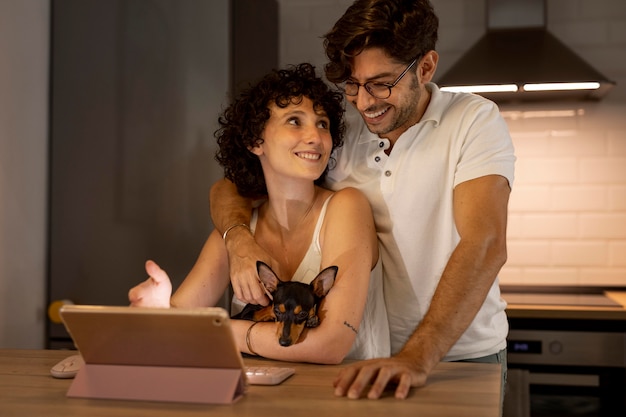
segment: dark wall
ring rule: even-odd
[[[217,116],[228,100],[230,86],[243,82],[242,77],[254,78],[273,64],[250,66],[250,47],[242,39],[261,38],[263,23],[237,30],[241,20],[230,16],[232,12],[247,14],[245,6],[264,2],[216,0],[58,0],[53,1],[51,67],[50,208],[48,302],[67,299],[77,304],[127,305],[127,290],[146,278],[144,262],[152,258],[169,273],[175,289],[189,271],[212,227],[208,204],[209,187],[222,176],[221,168],[214,159]],[[48,323],[49,348],[67,343],[67,336],[61,324]],[[277,45],[272,37],[251,49],[272,51],[264,54],[275,61]],[[240,45],[236,48],[231,40],[234,31]],[[234,67],[244,68],[234,75]]]

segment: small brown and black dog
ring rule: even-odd
[[[268,306],[264,306],[252,304],[247,304],[242,311],[232,318],[259,321],[277,321],[277,336],[280,345],[285,347],[296,343],[305,327],[311,328],[319,326],[319,318],[317,314],[317,307],[322,298],[326,296],[333,284],[338,270],[338,266],[330,266],[321,271],[310,284],[292,281],[281,281],[270,267],[261,261],[257,261],[257,268],[258,274],[263,284],[271,296],[272,300]]]

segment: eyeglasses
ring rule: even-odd
[[[363,86],[368,93],[374,97],[380,99],[386,99],[390,97],[392,90],[417,62],[417,58],[416,57],[397,78],[392,84],[369,81],[363,84],[352,81],[346,81],[341,88],[347,96],[356,96],[358,93],[359,87]]]

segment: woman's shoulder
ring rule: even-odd
[[[359,202],[360,203],[367,202],[365,195],[361,191],[356,188],[352,187],[346,187],[339,190],[333,192],[333,197],[331,201],[335,200],[340,201],[346,202],[351,201]]]
[[[376,238],[372,211],[368,201],[364,194],[356,188],[345,188],[335,192],[329,202],[321,230],[319,243],[321,248],[324,248],[332,259],[337,250],[342,251],[349,247],[368,246],[374,252],[374,242]],[[372,256],[378,256],[372,252]]]
[[[352,187],[345,187],[345,188],[332,192],[327,199],[329,200],[327,209],[329,213],[334,214],[339,213],[344,216],[349,216],[356,211],[359,211],[365,209],[371,210],[368,200],[360,190]]]

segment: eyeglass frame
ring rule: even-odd
[[[419,58],[415,58],[395,80],[391,83],[385,83],[372,81],[368,81],[364,83],[359,83],[354,81],[350,81],[350,83],[357,86],[355,94],[350,94],[346,91],[345,86],[339,87],[344,93],[348,96],[354,97],[358,95],[359,88],[362,87],[373,97],[379,99],[386,99],[390,97],[392,92],[392,88],[395,87],[417,62]],[[367,86],[373,84],[387,87],[388,95],[385,97],[379,97],[372,92]]]

